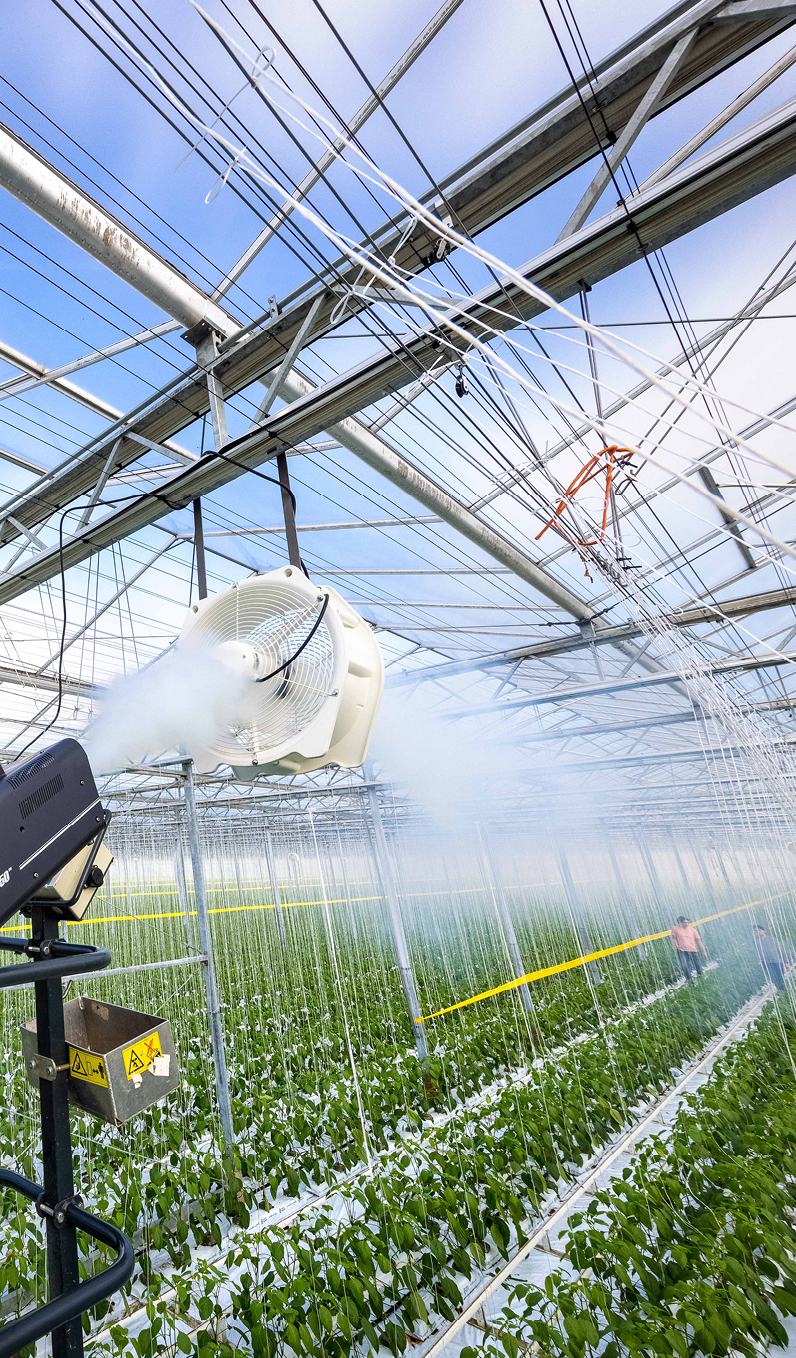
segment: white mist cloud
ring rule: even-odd
[[[156,757],[174,749],[191,755],[199,761],[205,748],[225,726],[235,721],[243,706],[248,680],[245,675],[238,673],[216,653],[195,647],[175,649],[148,669],[117,680],[107,690],[99,715],[83,735],[82,741],[95,775],[117,771],[128,763]]]
[[[473,723],[454,723],[433,710],[434,698],[426,697],[422,687],[409,695],[386,690],[371,743],[371,752],[378,761],[386,778],[406,784],[411,796],[423,804],[438,821],[448,822],[460,816],[463,804],[476,802],[486,783],[511,773],[528,762],[501,738],[496,742],[473,727]]]

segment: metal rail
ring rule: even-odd
[[[48,1219],[56,1218],[56,1228],[67,1224],[90,1235],[93,1239],[114,1249],[118,1257],[108,1268],[82,1282],[72,1290],[54,1298],[45,1304],[0,1327],[0,1358],[12,1358],[27,1346],[35,1343],[45,1336],[68,1325],[121,1288],[132,1276],[135,1263],[133,1247],[128,1238],[113,1225],[83,1210],[82,1200],[76,1197],[62,1207],[48,1208],[43,1188],[20,1175],[0,1166],[0,1186],[13,1190],[35,1204],[38,1213]]]

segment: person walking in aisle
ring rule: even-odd
[[[692,966],[697,976],[702,976],[702,967],[698,953],[700,948],[707,961],[707,953],[703,942],[696,929],[690,925],[685,917],[681,915],[671,930],[671,938],[686,981],[690,980]]]
[[[762,966],[768,978],[778,990],[785,990],[785,966],[790,964],[790,959],[785,957],[782,949],[776,939],[767,933],[763,926],[755,924],[756,943],[760,965]]]

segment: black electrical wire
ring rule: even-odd
[[[262,683],[275,677],[289,668],[302,653],[317,632],[324,618],[329,602],[330,596],[328,592],[324,596],[322,606],[310,631],[305,639],[290,658],[270,673],[256,680],[255,683]]]
[[[158,213],[155,208],[126,185],[102,162],[60,127],[37,105],[0,74],[0,80],[52,127],[56,127],[59,133],[110,179],[117,184],[189,249],[214,270],[216,275],[224,276],[224,271],[181,232]],[[170,249],[165,239],[147,226],[145,222],[104,188],[11,106],[0,99],[0,106],[30,133],[78,174],[95,190],[102,194],[131,220],[163,248]],[[211,290],[215,286],[211,277],[200,272],[200,276]],[[253,305],[257,305],[253,297],[242,288],[241,292]],[[184,255],[176,254],[176,258],[187,267],[189,262]]]
[[[228,459],[226,460],[233,461],[233,459],[232,459]],[[241,464],[235,464],[241,466],[243,465]],[[266,479],[272,479],[270,478],[263,478]],[[282,483],[278,483],[276,484],[280,484]],[[243,467],[242,469],[244,469]]]
[[[51,1],[78,30],[167,123],[183,141],[193,148],[193,140],[116,60],[59,0]],[[230,188],[265,226],[268,220],[251,199],[241,188],[237,181],[240,176],[237,170],[226,180]],[[224,172],[224,161],[214,162],[200,145],[195,148],[197,156],[217,175]],[[308,270],[311,275],[320,281],[320,275],[303,257],[289,239],[280,237],[283,243]],[[262,185],[255,184],[257,194],[268,206],[272,215],[279,211],[280,206],[267,192]],[[334,268],[323,256],[314,244],[308,240],[309,247],[327,270]],[[97,23],[81,4],[80,9],[93,22]],[[247,177],[244,182],[250,189],[252,181]],[[289,224],[293,235],[298,234],[294,226]],[[155,83],[144,73],[150,84]],[[114,44],[121,51],[120,44]]]
[[[63,542],[63,528],[65,519],[77,506],[71,505],[60,515],[59,528],[59,569],[61,586],[62,618],[58,664],[58,696],[55,714],[49,723],[30,740],[19,753],[15,755],[15,762],[22,758],[26,752],[54,726],[60,714],[63,697],[63,658],[65,645],[67,622],[67,608]]]

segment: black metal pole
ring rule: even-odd
[[[197,573],[198,595],[200,600],[207,598],[207,584],[202,513],[201,498],[193,500],[194,528],[194,541]]]
[[[294,505],[290,485],[287,457],[286,452],[279,452],[276,459],[280,486],[289,560],[292,566],[302,567],[296,527]]]
[[[67,1087],[68,1069],[58,1070],[55,1080],[39,1079],[42,1137],[43,1184],[46,1204],[53,1207],[74,1196],[71,1133]],[[65,1039],[62,981],[58,979],[38,982],[34,986],[38,1051],[43,1056],[50,1057],[57,1067],[67,1065],[67,1047]],[[72,1291],[80,1284],[76,1227],[66,1220],[59,1227],[47,1216],[46,1226],[49,1290],[51,1299]],[[52,1358],[83,1358],[83,1335],[80,1317],[52,1332]],[[59,924],[41,909],[33,909],[32,937],[35,944],[59,937]]]

